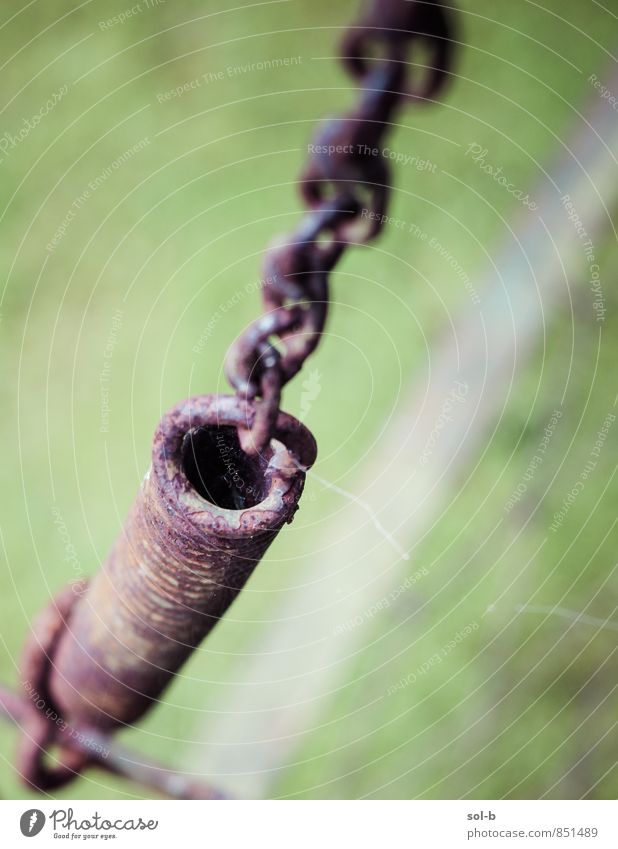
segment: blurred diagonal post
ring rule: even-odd
[[[203,743],[187,753],[187,765],[208,770],[228,791],[245,798],[270,797],[305,736],[314,731],[360,648],[363,630],[347,625],[366,620],[367,611],[402,581],[400,557],[394,557],[391,542],[377,537],[375,526],[357,504],[374,504],[376,519],[411,550],[437,516],[455,480],[474,462],[498,413],[507,400],[515,371],[522,367],[542,335],[544,323],[558,306],[570,304],[572,280],[590,285],[591,270],[576,228],[578,217],[593,242],[613,227],[612,216],[618,202],[618,113],[594,94],[579,126],[547,173],[547,179],[532,193],[539,210],[521,212],[511,224],[509,241],[474,284],[480,299],[479,305],[466,306],[432,346],[431,383],[416,380],[404,395],[397,412],[371,452],[361,478],[345,487],[360,497],[346,503],[320,537],[320,554],[296,565],[295,587],[281,595],[260,640],[252,640],[251,655],[235,673],[235,683],[221,683],[218,697],[209,706],[208,722],[195,734]],[[445,402],[458,384],[466,403],[456,404],[449,427],[443,429],[427,463],[420,462]],[[603,303],[590,288],[591,312],[601,322]],[[607,90],[618,91],[618,73],[607,80]],[[353,587],[336,594],[333,587]],[[456,183],[453,191],[463,191],[465,186]]]

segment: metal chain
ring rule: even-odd
[[[315,457],[315,442],[301,425],[279,411],[282,390],[316,348],[324,328],[328,305],[328,276],[348,245],[367,243],[379,233],[385,219],[390,190],[390,167],[381,153],[382,140],[398,108],[406,101],[427,102],[441,90],[451,67],[452,35],[451,19],[435,0],[374,0],[344,36],[341,49],[344,66],[360,84],[359,102],[351,112],[321,124],[309,149],[310,156],[300,179],[300,190],[308,209],[294,232],[271,247],[265,255],[262,286],[264,312],[232,346],[226,364],[226,374],[239,397],[209,396],[192,400],[204,406],[207,422],[237,427],[242,449],[251,456],[260,453],[272,436],[297,443],[300,468],[310,467]],[[18,770],[29,786],[48,792],[60,788],[90,764],[131,778],[158,791],[183,798],[220,798],[218,791],[123,750],[92,721],[66,722],[60,702],[72,695],[69,685],[59,672],[58,655],[63,645],[71,661],[71,635],[81,614],[74,588],[63,591],[35,621],[20,664],[25,692],[18,696],[0,686],[0,714],[21,726],[23,733],[18,752]],[[169,546],[190,547],[192,567],[200,546],[217,548],[206,533],[192,543],[184,525],[175,530],[165,525],[166,546],[150,546],[151,553],[181,568],[183,557]],[[222,614],[247,573],[247,565],[257,561],[263,552],[252,555],[241,539],[234,542],[244,566],[231,583],[232,593],[214,593],[206,599],[210,627]],[[91,668],[65,664],[64,673],[77,675],[72,694],[81,697],[87,679],[98,693],[106,689],[97,679],[104,668]],[[278,501],[277,523],[290,520],[303,486],[301,474]],[[185,432],[179,425],[196,413],[188,400],[165,418],[166,426],[175,437]],[[408,46],[419,41],[430,53],[422,74],[409,72],[415,65],[405,58]],[[152,448],[160,470],[169,471],[170,457],[162,430]],[[224,545],[209,561],[209,568],[229,568],[230,553]],[[257,546],[265,549],[273,535],[272,516],[262,529],[264,538]],[[140,536],[147,512],[134,512],[131,527]],[[147,710],[139,686],[135,688],[139,715]],[[177,665],[147,662],[155,669],[164,669],[172,676]],[[182,609],[192,606],[182,598],[182,588],[173,599]],[[54,764],[48,763],[48,751],[55,744],[58,749]],[[169,487],[181,487],[181,475],[172,475]],[[128,710],[136,707],[123,697],[118,702]],[[221,585],[230,588],[227,573],[222,572]],[[213,515],[213,534],[223,520]],[[275,464],[273,474],[288,474]],[[256,533],[248,534],[254,548]],[[192,584],[183,589],[193,594]]]
[[[349,245],[366,243],[376,237],[384,224],[390,192],[391,170],[388,161],[381,155],[383,139],[396,112],[406,102],[422,103],[433,100],[447,80],[451,66],[453,35],[451,16],[434,0],[371,0],[356,25],[352,25],[342,39],[341,58],[345,68],[359,82],[360,94],[357,107],[347,114],[327,120],[319,127],[309,150],[310,156],[299,182],[302,197],[309,208],[294,232],[271,247],[265,255],[262,284],[263,314],[246,328],[229,350],[225,371],[230,384],[243,399],[260,399],[251,428],[239,428],[240,443],[246,454],[259,454],[270,441],[285,384],[296,375],[320,341],[328,311],[328,275]],[[409,47],[420,43],[430,52],[420,75],[406,54]]]

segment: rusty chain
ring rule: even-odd
[[[341,58],[345,68],[358,82],[361,91],[356,107],[347,114],[324,121],[308,148],[310,156],[298,184],[308,209],[295,231],[268,248],[263,265],[262,294],[264,313],[246,328],[230,349],[226,363],[226,376],[237,393],[246,400],[260,398],[252,427],[239,428],[240,445],[249,455],[261,452],[270,440],[285,384],[296,375],[319,342],[328,315],[328,276],[349,244],[367,243],[378,235],[385,220],[390,191],[391,171],[388,160],[382,155],[382,142],[397,110],[406,102],[428,102],[437,96],[449,76],[453,39],[451,18],[436,0],[371,0],[357,23],[348,29],[341,43]],[[417,66],[409,81],[412,64],[407,48],[421,44],[430,54],[419,75]]]
[[[326,121],[318,128],[298,185],[308,209],[293,233],[272,245],[264,257],[262,287],[264,312],[230,348],[225,371],[238,396],[200,396],[181,403],[162,418],[153,443],[153,462],[123,531],[101,570],[90,583],[63,590],[35,620],[22,657],[21,676],[26,693],[18,696],[0,687],[0,713],[20,726],[22,733],[17,756],[17,768],[27,785],[47,793],[61,787],[92,764],[161,792],[182,798],[220,799],[216,790],[124,750],[111,740],[109,732],[137,721],[155,701],[192,650],[221,617],[282,525],[292,519],[304,483],[304,471],[315,461],[315,441],[303,425],[279,410],[282,390],[318,345],[328,315],[328,275],[349,245],[367,243],[378,235],[385,219],[390,190],[390,165],[382,154],[382,141],[398,109],[406,102],[430,102],[442,88],[450,71],[453,35],[450,17],[436,0],[373,0],[343,38],[340,58],[361,89],[358,103],[350,113]],[[227,433],[225,451],[212,464],[223,461],[229,490],[229,458],[244,466],[252,487],[233,492],[234,508],[216,498],[203,479],[198,455],[212,450],[213,434]],[[423,65],[410,62],[409,45],[421,44],[430,56]]]

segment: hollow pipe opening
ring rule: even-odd
[[[260,458],[250,458],[240,451],[237,428],[250,429],[255,419],[255,406],[235,396],[205,395],[185,399],[162,416],[153,440],[152,464],[141,485],[126,524],[97,575],[70,610],[70,621],[55,647],[49,683],[50,701],[74,728],[82,725],[104,731],[136,722],[159,698],[174,674],[229,607],[283,525],[292,520],[302,491],[306,472],[316,458],[316,443],[304,424],[280,411],[272,439]]]
[[[201,497],[220,508],[234,510],[244,510],[260,503],[267,493],[267,482],[265,478],[265,470],[268,464],[266,458],[261,456],[252,457],[244,453],[240,446],[236,426],[202,426],[190,429],[184,436],[181,450],[183,471],[191,484]]]

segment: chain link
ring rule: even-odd
[[[204,406],[200,416],[210,424],[236,426],[244,452],[254,455],[261,452],[272,436],[294,444],[303,469],[315,460],[315,441],[301,424],[279,412],[282,390],[316,348],[324,330],[328,306],[328,276],[349,244],[367,243],[380,233],[389,198],[391,178],[389,163],[380,153],[383,138],[402,102],[430,100],[442,89],[451,64],[452,30],[450,18],[435,0],[374,0],[342,39],[342,62],[361,86],[357,106],[345,115],[325,121],[318,127],[299,186],[308,209],[293,233],[272,245],[264,257],[262,286],[264,313],[250,325],[229,351],[225,373],[239,397],[210,396],[192,400]],[[126,683],[96,663],[74,633],[79,612],[74,588],[68,588],[53,601],[34,624],[21,664],[25,693],[18,697],[0,687],[0,712],[19,724],[24,732],[18,751],[18,769],[30,787],[48,791],[60,788],[93,762],[113,773],[130,776],[168,794],[186,798],[217,798],[217,792],[154,764],[128,755],[89,723],[68,724],[60,704],[90,688],[99,693],[98,678],[116,686],[129,684],[139,710],[145,696],[132,682],[137,666],[132,655]],[[146,525],[167,542],[145,545],[154,560],[164,551],[170,564],[182,565],[176,547],[190,545],[192,568],[201,544],[209,553],[209,569],[217,568],[225,578],[230,567],[230,554],[205,538],[192,542],[180,515],[168,516],[164,535],[149,517],[159,491],[149,489],[133,516],[135,537],[147,542]],[[195,411],[188,401],[169,413],[157,433],[152,462],[167,473],[171,457],[167,442],[187,431],[187,424],[194,421]],[[289,521],[302,488],[301,475],[279,500],[279,521]],[[406,55],[407,47],[420,42],[427,48],[430,61],[419,81],[418,69]],[[58,656],[64,644],[69,658],[84,659],[73,651],[69,636],[92,662],[76,672],[74,663],[62,668]],[[205,601],[212,620],[219,619],[226,604],[215,595]],[[244,549],[241,532],[236,569],[260,558]],[[154,598],[152,581],[146,596],[142,585],[133,591],[134,599]],[[165,486],[181,486],[181,475],[172,475],[171,483],[161,471]],[[58,747],[55,763],[49,764],[46,752],[53,743]],[[272,518],[258,547],[270,543]],[[134,710],[123,694],[117,710]],[[195,590],[190,581],[184,589],[194,604]],[[87,713],[98,706],[84,696]],[[187,604],[179,590],[178,605],[184,609]],[[151,664],[159,671],[166,668],[161,661]],[[67,675],[75,677],[77,684],[69,685]],[[134,558],[137,547],[126,543]],[[165,654],[168,644],[163,640],[160,647]],[[138,628],[135,639],[145,639]],[[195,530],[193,517],[186,526]],[[248,534],[253,547],[256,534]],[[416,69],[410,83],[410,66]],[[174,608],[166,599],[165,610]],[[157,611],[157,622],[165,620]]]
[[[308,209],[296,230],[273,245],[266,253],[263,268],[262,297],[265,312],[244,331],[231,347],[226,362],[226,377],[239,395],[249,400],[260,398],[251,428],[238,428],[242,449],[253,456],[263,450],[272,434],[285,384],[296,375],[318,344],[326,322],[329,296],[327,277],[348,245],[367,243],[378,235],[385,219],[390,192],[391,170],[387,159],[380,155],[382,142],[396,111],[406,102],[430,101],[440,92],[450,72],[453,40],[452,16],[434,0],[375,0],[369,3],[357,23],[349,28],[342,39],[341,58],[344,66],[360,85],[359,103],[351,112],[322,122],[309,149],[310,155],[298,185]],[[420,66],[407,55],[409,47],[422,44],[429,58]]]

